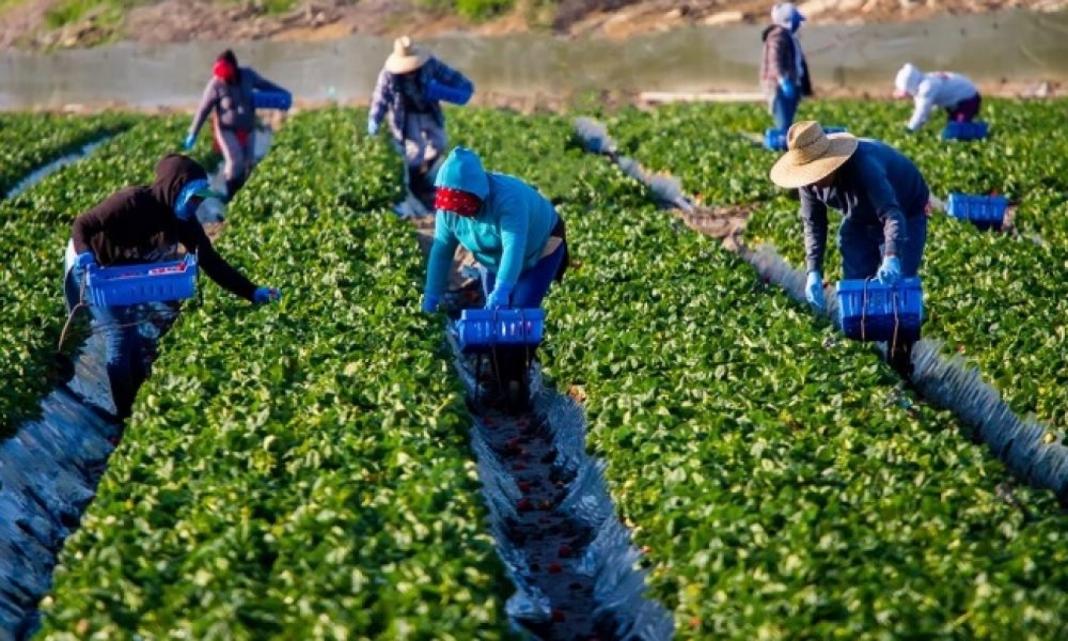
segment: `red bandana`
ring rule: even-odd
[[[435,210],[442,210],[454,213],[461,216],[473,216],[477,214],[482,204],[482,200],[473,194],[460,190],[442,187],[436,188],[434,206]]]
[[[220,59],[216,61],[213,67],[213,75],[223,81],[229,84],[236,82],[237,76],[237,71],[235,67],[228,62]]]

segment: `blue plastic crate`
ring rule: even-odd
[[[292,105],[292,97],[289,92],[281,91],[274,91],[254,90],[252,98],[254,109],[275,109],[284,111],[288,111]]]
[[[764,145],[766,149],[774,151],[785,151],[787,148],[787,143],[786,132],[776,128],[769,128],[765,130],[764,139]]]
[[[1003,224],[1008,202],[1007,198],[1003,196],[993,196],[971,195],[954,192],[950,194],[946,204],[946,212],[951,216],[958,219],[970,221],[981,227],[991,227],[1000,228]]]
[[[430,80],[427,85],[425,91],[425,96],[427,100],[434,101],[444,101],[459,105],[466,105],[474,93],[472,88],[460,88],[449,86],[435,80]]]
[[[784,151],[788,148],[787,139],[787,132],[776,128],[769,128],[765,131],[764,138],[764,144],[765,148],[775,151]],[[837,126],[828,126],[822,128],[826,134],[833,134],[846,132],[848,128]]]
[[[461,350],[466,353],[489,351],[495,347],[537,347],[543,339],[545,312],[539,308],[526,309],[500,309],[496,310],[476,309],[463,310],[460,318],[456,323],[456,329]]]
[[[954,122],[947,123],[941,134],[942,140],[979,140],[987,137],[989,132],[989,125],[985,122],[981,121],[965,122]]]
[[[838,282],[837,291],[839,307],[839,322],[845,335],[852,339],[867,341],[891,341],[895,339],[899,341],[915,341],[919,339],[923,315],[923,297],[921,280],[917,278],[905,278],[892,287],[875,280],[843,280]]]
[[[94,306],[121,306],[152,302],[174,301],[191,298],[194,294],[198,268],[195,256],[190,254],[179,260],[108,267],[93,267],[88,270],[86,288],[90,304]]]

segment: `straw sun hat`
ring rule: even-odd
[[[388,72],[395,74],[404,74],[412,72],[422,67],[429,60],[429,54],[422,48],[414,44],[409,36],[404,36],[394,40],[393,51],[386,61],[385,67]]]
[[[821,126],[816,121],[805,121],[794,124],[787,133],[787,144],[788,150],[775,164],[771,170],[770,177],[775,184],[783,188],[791,189],[803,187],[816,183],[831,174],[845,163],[857,149],[858,139],[849,133],[826,134]]]

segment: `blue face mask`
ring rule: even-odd
[[[791,16],[790,28],[792,33],[796,33],[799,29],[801,25],[802,21],[801,16],[795,12]]]
[[[184,186],[180,192],[174,206],[174,212],[177,218],[182,221],[187,221],[193,218],[200,203],[194,203],[193,199],[198,196],[203,198],[209,190],[209,182],[205,179],[192,180]]]

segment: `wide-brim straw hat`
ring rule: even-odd
[[[844,164],[855,152],[859,144],[856,137],[848,133],[826,134],[821,126],[816,121],[805,121],[794,124],[787,133],[787,152],[775,163],[770,173],[771,180],[778,186],[789,189],[804,187],[817,182],[830,175]]]
[[[424,66],[429,58],[429,54],[422,48],[414,44],[407,35],[394,40],[393,52],[386,60],[385,67],[388,72],[395,74],[404,74],[412,72]]]

